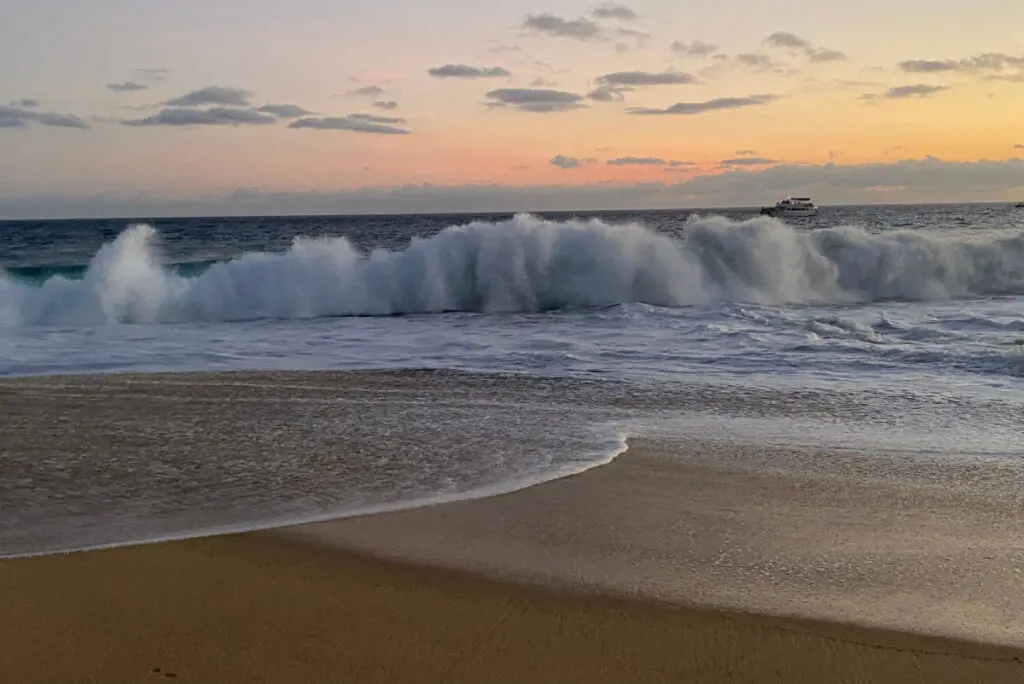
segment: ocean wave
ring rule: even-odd
[[[937,300],[984,295],[1024,293],[1024,238],[1014,236],[984,239],[911,231],[880,234],[853,227],[800,231],[767,216],[735,223],[720,216],[690,220],[679,239],[658,233],[640,224],[609,224],[599,220],[547,221],[524,213],[509,220],[452,226],[429,238],[414,238],[405,250],[362,252],[344,238],[297,238],[285,253],[255,252],[186,272],[161,262],[157,231],[147,224],[134,225],[100,249],[78,278],[61,272],[36,282],[0,272],[0,325],[146,323],[361,316],[446,312],[517,312],[611,306],[632,303],[671,307],[725,303],[774,305],[809,304],[851,304],[884,300]]]

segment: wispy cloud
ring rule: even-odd
[[[668,85],[680,85],[695,84],[701,82],[691,74],[676,71],[656,72],[634,71],[624,71],[605,74],[595,79],[597,87],[585,95],[588,99],[604,102],[620,101],[624,100],[624,94],[633,90],[637,87]]]
[[[133,81],[127,81],[119,83],[108,83],[106,87],[109,90],[116,92],[123,92],[144,91],[149,89],[149,86]]]
[[[405,124],[407,119],[400,117],[386,116],[371,114],[357,113],[347,115],[347,119],[372,123],[393,124]]]
[[[674,41],[670,44],[670,50],[681,56],[688,57],[706,58],[716,53],[719,50],[717,45],[697,40],[692,42]]]
[[[251,92],[243,89],[219,86],[208,86],[203,88],[191,91],[181,96],[168,100],[164,104],[169,107],[194,107],[210,105],[215,105],[227,107],[244,107],[250,105]]]
[[[594,21],[584,18],[569,20],[550,13],[529,14],[524,22],[523,27],[533,32],[557,37],[563,37],[586,41],[602,38],[602,28]]]
[[[845,61],[847,57],[844,52],[819,46],[806,39],[786,31],[780,31],[769,35],[764,41],[767,46],[777,49],[785,49],[802,54],[809,62],[822,62]]]
[[[763,166],[781,163],[777,160],[767,158],[752,156],[741,156],[737,157],[721,160],[718,166],[725,167],[754,166]]]
[[[1014,149],[1024,149],[1024,144],[1019,143],[1014,145]]]
[[[4,105],[0,105],[0,128],[17,129],[23,129],[28,128],[33,124],[49,127],[85,129],[89,129],[88,124],[80,117],[73,115],[39,111],[33,108]]]
[[[626,156],[607,160],[605,164],[615,166],[656,166],[679,167],[691,165],[693,162],[677,160],[667,160],[657,157],[644,157]]]
[[[756,156],[757,152],[751,149],[742,149],[734,151],[737,156]]]
[[[605,2],[594,9],[591,13],[592,16],[599,19],[614,19],[624,21],[631,21],[638,18],[638,14],[632,9],[627,6],[613,2]]]
[[[581,103],[582,97],[573,93],[547,89],[513,89],[500,89],[489,91],[486,95],[491,101],[488,106],[497,107],[508,107],[528,112],[541,113],[561,112],[584,107]]]
[[[385,94],[387,92],[382,88],[375,85],[368,85],[357,88],[350,93],[375,98]]]
[[[840,88],[860,88],[877,87],[883,84],[877,81],[859,80],[841,79],[837,79],[830,82],[833,86]]]
[[[122,216],[127,213],[146,216],[301,214],[336,212],[339,205],[354,213],[518,211],[551,211],[571,207],[582,209],[666,208],[684,206],[744,206],[771,201],[786,195],[810,195],[823,204],[877,203],[880,196],[893,202],[968,201],[972,198],[1013,198],[1024,184],[1024,160],[951,162],[930,158],[889,163],[797,165],[789,164],[695,175],[677,182],[554,184],[526,186],[485,183],[469,185],[408,184],[327,192],[280,192],[247,190],[185,203],[175,200],[100,195],[68,197],[14,195],[0,191],[0,215],[13,218],[40,216]],[[879,188],[896,189],[879,194]]]
[[[1000,81],[1014,83],[1024,83],[1024,70],[1010,74],[988,74],[983,76],[982,78],[987,81]]]
[[[431,76],[438,78],[451,78],[470,79],[493,78],[509,77],[512,75],[508,70],[501,67],[478,67],[462,64],[447,64],[442,66],[429,69],[428,72]]]
[[[295,120],[289,124],[289,128],[338,131],[346,131],[371,134],[392,135],[405,135],[410,131],[390,124],[405,122],[401,119],[388,117],[376,117],[372,115],[353,114],[340,117],[312,117]]]
[[[246,108],[230,107],[214,107],[207,109],[199,109],[191,107],[168,107],[147,118],[122,120],[122,125],[137,127],[162,126],[178,127],[199,126],[230,126],[275,124],[279,119],[274,115]]]
[[[762,53],[741,53],[736,55],[733,61],[737,64],[746,67],[758,70],[766,70],[775,68],[779,65],[769,55]]]
[[[292,104],[267,104],[258,108],[257,111],[270,114],[283,119],[303,117],[314,113],[300,106]]]
[[[918,59],[902,61],[897,66],[906,73],[978,72],[989,71],[997,71],[1009,68],[1024,68],[1024,56],[1013,56],[1003,53],[985,53],[980,55],[957,59]]]
[[[904,99],[918,97],[927,97],[949,89],[949,86],[943,86],[923,84],[914,84],[910,85],[892,87],[881,93],[877,93],[861,95],[860,99],[868,101],[875,101],[881,99]]]
[[[702,102],[680,102],[664,109],[652,108],[631,108],[626,111],[630,114],[641,115],[694,115],[714,111],[726,110],[765,105],[778,100],[779,96],[771,94],[759,94],[743,97],[732,97],[718,98]]]
[[[556,155],[548,162],[552,165],[567,170],[580,168],[585,165],[593,163],[594,159],[582,158],[560,155]]]
[[[701,82],[694,76],[687,73],[674,71],[658,72],[634,71],[621,71],[602,75],[595,80],[600,87],[675,85],[695,84]]]
[[[39,100],[32,98],[21,98],[11,102],[10,106],[14,107],[27,108],[37,108],[40,104]]]
[[[372,103],[372,106],[380,109],[390,111],[398,108],[398,103],[394,101],[389,100],[387,101],[376,101]]]

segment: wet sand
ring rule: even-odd
[[[758,446],[651,435],[630,440],[630,450],[606,466],[502,496],[260,532],[105,550],[0,561],[0,672],[15,682],[143,682],[164,679],[215,684],[239,682],[1024,682],[1024,592],[1020,494],[1015,471],[991,463],[961,467],[935,459]],[[42,454],[74,447],[75,430],[41,430],[38,425],[74,410],[87,417],[97,392],[110,407],[115,380],[94,379],[70,391],[37,393],[34,382],[9,385],[53,409],[47,414],[25,409],[4,448]],[[251,374],[266,387],[300,378],[338,392],[384,392],[419,383],[423,377],[397,375],[346,388],[344,376]],[[148,425],[148,405],[173,424],[177,412],[202,410],[145,400],[168,391],[152,380],[130,386],[134,425]],[[218,448],[234,449],[231,420],[213,413],[203,427],[219,435]],[[108,431],[106,449],[128,449],[135,432]],[[200,390],[213,396],[228,391],[211,382]],[[273,403],[266,403],[260,418],[273,417]],[[193,392],[179,376],[176,392]]]

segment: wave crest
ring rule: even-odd
[[[56,275],[40,283],[27,283],[0,272],[0,324],[11,326],[37,324],[86,325],[120,322],[151,323],[423,313],[450,311],[513,312],[604,306],[636,302],[662,306],[698,305],[724,301],[766,304],[847,304],[889,299],[927,300],[1024,292],[1024,238],[983,239],[912,232],[875,234],[851,227],[800,232],[768,216],[735,223],[721,217],[690,220],[679,239],[655,232],[639,224],[610,225],[599,220],[555,222],[523,214],[503,222],[475,222],[449,228],[429,238],[414,238],[405,250],[362,253],[344,238],[297,238],[286,253],[254,252],[188,276],[161,263],[155,228],[136,224],[99,250],[80,279]]]

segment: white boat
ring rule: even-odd
[[[776,203],[775,207],[762,207],[761,213],[781,218],[790,217],[810,217],[815,216],[819,213],[819,208],[810,198],[804,197],[789,197]]]

